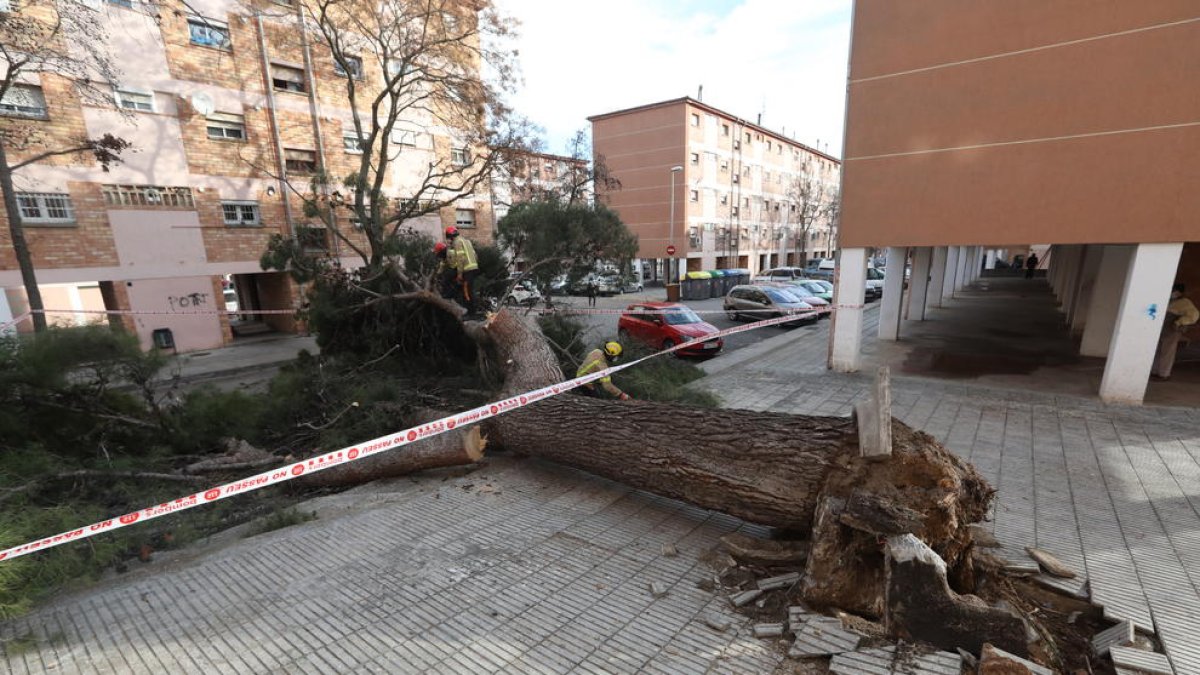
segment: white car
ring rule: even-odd
[[[510,305],[533,306],[537,305],[542,299],[542,295],[533,282],[527,279],[515,285],[512,290],[506,298],[505,303]]]
[[[874,267],[868,267],[867,270],[866,290],[865,295],[867,300],[882,298],[883,293],[884,283],[884,274],[878,269]]]
[[[237,294],[235,290],[231,288],[228,288],[223,290],[223,298],[226,310],[231,312],[238,311],[239,305]]]

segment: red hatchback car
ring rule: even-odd
[[[696,313],[686,306],[678,303],[640,303],[628,306],[618,321],[618,335],[622,341],[636,340],[656,349],[665,349],[683,343],[690,343],[676,352],[681,355],[702,356],[718,354],[723,347],[723,338],[707,340],[703,338],[719,331],[716,327],[702,320]],[[645,310],[653,310],[666,313],[650,313]]]

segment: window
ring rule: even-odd
[[[769,152],[771,151],[773,146],[772,141],[768,140],[767,143],[767,151]]]
[[[732,177],[732,181],[735,185],[740,183],[740,177],[739,175],[735,173]]]
[[[393,130],[392,135],[392,142],[396,144],[415,147],[417,145],[416,140],[416,132],[409,130]]]
[[[361,154],[363,151],[363,142],[354,129],[343,129],[343,147],[345,152],[352,154]]]
[[[116,97],[119,107],[126,109],[142,111],[155,111],[154,98],[152,92],[142,92],[127,90],[116,90]]]
[[[728,161],[726,160],[722,160],[720,166],[720,170],[723,171],[727,171],[729,167]]]
[[[734,218],[739,216],[739,207],[735,206],[733,206],[731,210],[731,214]]]
[[[730,125],[728,124],[723,124],[722,127],[722,135],[728,137],[730,134]]]
[[[212,19],[196,16],[188,17],[188,25],[191,44],[227,50],[231,48],[228,25],[224,22]]]
[[[745,140],[748,145],[752,142],[752,137],[750,132],[746,132],[745,135]]]
[[[455,214],[455,225],[459,228],[475,228],[475,209],[456,209]]]
[[[222,140],[246,140],[246,133],[244,116],[230,113],[213,113],[206,117],[206,128],[208,138]]]
[[[356,79],[363,79],[363,63],[361,57],[343,54],[342,57],[349,69],[349,74]],[[340,63],[335,58],[334,67],[336,74],[343,77],[347,76],[347,69]]]
[[[75,220],[73,206],[69,195],[64,193],[41,193],[19,192],[16,194],[22,222],[28,224],[72,224]]]
[[[248,201],[221,201],[224,223],[229,226],[250,227],[261,225],[261,220],[258,202]]]
[[[107,0],[111,4],[132,9],[134,6],[133,0]]]
[[[459,166],[464,166],[469,163],[467,149],[465,148],[452,148],[451,153],[451,160],[454,165]]]
[[[0,115],[35,118],[47,118],[47,107],[41,87],[32,85],[18,84],[12,84],[0,100]]]
[[[285,163],[285,167],[287,171],[300,174],[311,174],[317,171],[316,151],[285,148],[284,151]]]
[[[729,198],[728,194],[722,194],[720,201],[721,205],[727,205],[728,203],[728,198]]]
[[[764,182],[769,181],[771,176],[770,171],[764,170],[763,173],[763,178]]]
[[[691,153],[690,158],[692,165],[699,165],[699,153]]]
[[[696,190],[691,190],[690,193],[689,197],[691,202],[697,202],[698,200],[698,191]]]
[[[734,140],[733,143],[733,148],[736,150],[740,150],[741,146],[741,141],[739,140]]]
[[[700,127],[700,116],[697,114],[691,114],[691,126],[696,127]]]
[[[302,69],[272,63],[271,67],[272,87],[277,91],[303,93],[307,91],[305,80],[305,75]]]

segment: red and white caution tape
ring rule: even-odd
[[[131,525],[285,482],[310,474],[362,459],[519,409],[601,379],[650,359],[674,352],[695,344],[686,342],[647,356],[588,375],[527,392],[348,447],[343,448],[188,495],[183,497],[20,545],[0,552],[0,560],[9,560],[70,542],[84,539]],[[703,342],[764,327],[810,318],[815,314],[807,312],[768,319],[719,331],[696,341]]]
[[[2,334],[11,327],[15,327],[32,316],[32,312],[27,311],[7,322],[0,324],[0,334]]]

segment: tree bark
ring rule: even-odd
[[[13,248],[25,289],[30,309],[34,312],[31,316],[35,331],[42,332],[46,330],[48,325],[44,311],[44,306],[37,281],[36,274],[21,222],[20,213],[6,150],[0,137],[0,188],[3,192],[4,204]]]
[[[931,437],[892,420],[893,454],[883,460],[860,457],[856,424],[851,418],[792,415],[738,410],[714,410],[647,402],[621,402],[588,398],[567,393],[489,420],[485,430],[491,442],[510,450],[570,465],[632,486],[772,527],[813,532],[805,589],[808,601],[877,617],[883,612],[884,562],[879,536],[909,531],[923,540],[946,561],[956,579],[971,578],[971,524],[983,520],[994,492],[981,476]],[[473,335],[504,377],[503,396],[512,396],[563,380],[553,353],[530,320],[502,311]]]

